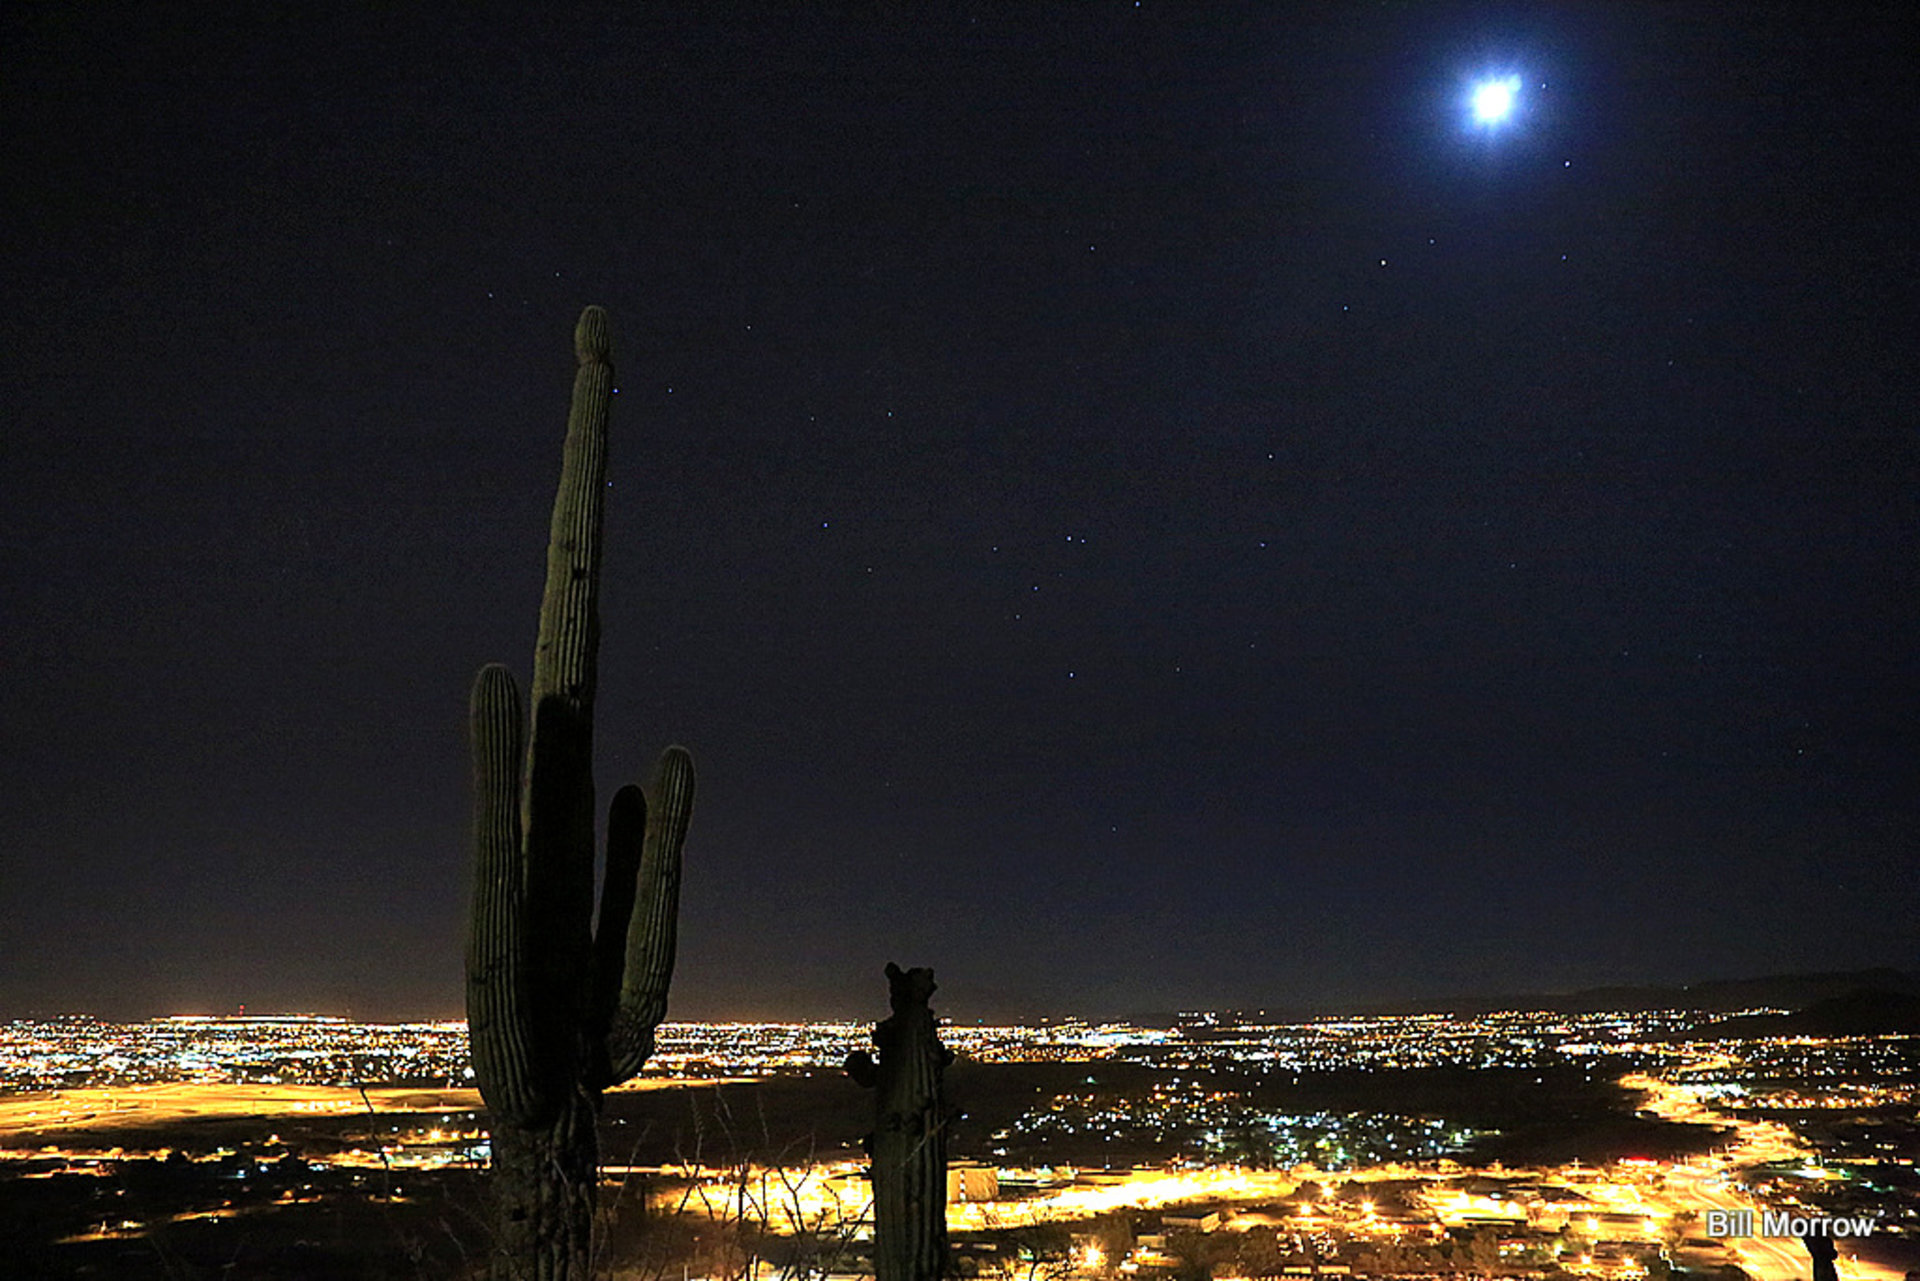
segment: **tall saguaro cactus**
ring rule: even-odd
[[[872,1039],[880,1054],[877,1061],[863,1050],[847,1057],[846,1071],[858,1084],[875,1089],[875,1130],[871,1139],[871,1172],[874,1200],[876,1281],[939,1281],[947,1262],[946,1209],[946,1111],[942,1087],[943,1072],[954,1056],[939,1040],[936,1019],[929,1004],[935,985],[931,968],[903,970],[891,962],[886,966],[892,1016],[875,1027]]]
[[[611,801],[598,923],[594,923],[595,821],[591,731],[599,626],[597,611],[612,370],[606,313],[588,306],[574,329],[578,366],[551,529],[531,691],[532,725],[527,732],[515,680],[503,665],[482,668],[472,691],[475,870],[466,960],[468,1020],[475,1076],[492,1118],[492,1177],[496,1207],[493,1275],[531,1281],[581,1281],[590,1274],[598,1153],[595,1127],[602,1091],[637,1074],[652,1051],[673,967],[682,846],[693,806],[692,757],[680,746],[665,749],[648,792],[629,783]]]

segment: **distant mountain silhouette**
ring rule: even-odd
[[[1824,1000],[1791,1014],[1740,1016],[1720,1021],[1704,1031],[1704,1035],[1713,1039],[1794,1036],[1828,1037],[1920,1034],[1920,997],[1903,991],[1859,990]]]
[[[1647,985],[1598,987],[1567,992],[1464,996],[1428,1000],[1362,1004],[1304,1009],[1250,1011],[1220,1014],[1220,1019],[1291,1019],[1329,1016],[1449,1013],[1466,1016],[1505,1010],[1544,1011],[1569,1014],[1679,1010],[1730,1013],[1761,1008],[1803,1011],[1825,1002],[1863,992],[1920,998],[1920,979],[1888,967],[1852,971],[1778,975],[1746,979],[1709,981],[1683,986]],[[1151,1019],[1162,1026],[1183,1020],[1179,1016],[1157,1015]]]
[[[1411,1012],[1483,1013],[1501,1009],[1544,1010],[1563,1013],[1632,1012],[1667,1009],[1730,1012],[1765,1007],[1800,1010],[1820,1002],[1864,990],[1920,996],[1920,981],[1899,971],[1884,967],[1866,970],[1808,974],[1789,974],[1737,980],[1717,980],[1682,986],[1621,986],[1594,988],[1559,994],[1531,994],[1428,1003]]]

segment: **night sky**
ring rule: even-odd
[[[417,8],[8,5],[0,22],[0,656],[0,1014],[326,1011],[370,1017],[457,1016],[468,870],[467,686],[486,660],[528,671],[580,307],[609,307],[618,369],[598,716],[602,799],[678,740],[701,762],[672,1016],[880,1015],[885,961],[935,966],[942,1013],[962,1018],[1342,1003],[1920,963],[1920,447],[1915,444],[1920,117],[1909,9],[1730,6],[1174,5],[1124,2],[805,18],[595,10],[494,22]],[[1521,86],[1509,121],[1473,120],[1472,83],[1512,74]]]

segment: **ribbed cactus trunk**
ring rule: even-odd
[[[575,326],[577,373],[551,530],[532,686],[533,724],[528,735],[514,678],[499,664],[481,669],[472,692],[475,872],[466,962],[468,1019],[475,1075],[492,1117],[492,1178],[496,1207],[491,1273],[518,1281],[579,1281],[591,1275],[598,1150],[595,1128],[602,1091],[637,1074],[651,1052],[673,968],[681,851],[694,799],[692,758],[680,747],[666,749],[648,792],[631,783],[619,789],[611,805],[598,924],[593,921],[595,842],[592,724],[599,626],[597,609],[612,368],[605,312],[590,306]]]
[[[941,1080],[952,1055],[939,1040],[936,1019],[928,1004],[935,987],[931,968],[903,970],[890,962],[886,968],[893,1014],[873,1031],[878,1060],[859,1050],[848,1056],[847,1071],[857,1083],[875,1089],[875,1129],[870,1141],[875,1230],[875,1281],[935,1281],[944,1274],[947,1260],[946,1213],[946,1113]]]
[[[598,1155],[596,1132],[597,1101],[581,1096],[565,1104],[551,1123],[529,1128],[496,1120],[492,1128],[491,1180],[494,1203],[494,1232],[490,1270],[493,1277],[533,1281],[574,1281],[594,1275],[593,1225],[596,1206]]]

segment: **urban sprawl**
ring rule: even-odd
[[[1736,1268],[1759,1281],[1806,1275],[1808,1230],[1839,1240],[1841,1276],[1867,1281],[1900,1276],[1867,1246],[1920,1237],[1913,1122],[1920,1039],[1905,1037],[1705,1039],[1706,1015],[1667,1011],[1576,1015],[1530,1012],[1270,1021],[1257,1016],[1185,1015],[1165,1026],[1066,1021],[1035,1026],[943,1026],[944,1041],[980,1073],[1027,1065],[1017,1100],[955,1129],[948,1226],[969,1267],[1024,1275],[1648,1277]],[[324,1017],[177,1017],[130,1024],[68,1017],[0,1025],[0,1166],[22,1177],[92,1177],[130,1162],[217,1163],[237,1179],[279,1180],[282,1198],[323,1195],[328,1177],[392,1181],[484,1166],[489,1150],[462,1023],[364,1024]],[[754,1217],[764,1233],[845,1238],[855,1258],[871,1209],[858,1142],[729,1156],[695,1152],[606,1170],[661,1206],[718,1219]],[[1693,1127],[1699,1142],[1585,1161],[1496,1151],[1503,1126],[1480,1110],[1434,1106],[1431,1081],[1594,1082],[1627,1091],[1626,1123]],[[786,1078],[829,1090],[848,1051],[865,1045],[870,1028],[850,1023],[668,1023],[637,1092],[729,1089]],[[257,1117],[260,1134],[209,1147],[160,1140],[190,1120]],[[1363,1106],[1310,1086],[1377,1078],[1383,1089]],[[327,1143],[286,1139],[292,1118],[340,1120]],[[137,1238],[146,1223],[103,1220],[95,1232]]]

